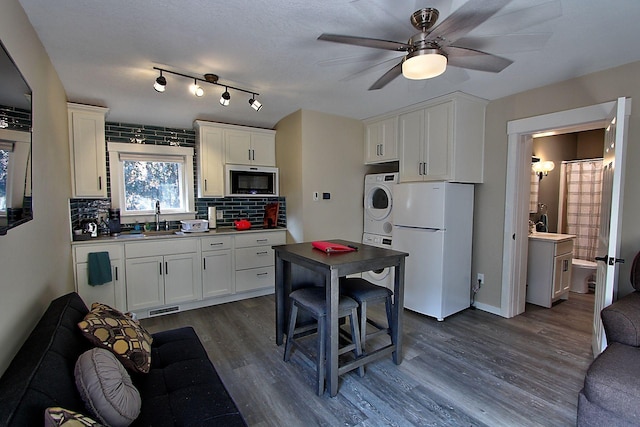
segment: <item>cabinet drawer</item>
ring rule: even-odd
[[[241,270],[259,267],[272,266],[274,265],[274,250],[269,247],[259,247],[241,248],[235,250],[235,260],[236,270]]]
[[[177,238],[161,241],[157,241],[129,243],[125,244],[126,257],[131,258],[153,256],[176,254],[180,254],[197,252],[198,239],[192,238]]]
[[[556,244],[555,253],[556,256],[566,254],[572,252],[573,248],[573,239],[567,241],[559,242]]]
[[[122,244],[101,245],[95,245],[93,244],[91,245],[76,246],[75,249],[76,262],[79,263],[87,262],[88,254],[94,252],[108,252],[110,259],[122,259],[124,250]]]
[[[231,242],[232,240],[231,236],[220,236],[218,237],[211,237],[201,238],[201,250],[204,251],[217,250],[230,249],[232,246]]]
[[[278,232],[253,233],[239,234],[235,236],[235,240],[236,248],[241,248],[255,246],[268,246],[286,244],[286,234],[283,230]]]
[[[264,288],[274,288],[275,280],[275,269],[272,265],[271,267],[266,267],[246,270],[238,271],[236,273],[236,292],[240,292]]]

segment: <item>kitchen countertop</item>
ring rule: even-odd
[[[535,232],[528,235],[529,239],[538,240],[544,240],[551,241],[560,242],[573,239],[576,237],[575,235],[567,234],[550,233],[540,232]]]
[[[71,241],[72,245],[98,243],[116,243],[135,242],[153,240],[198,237],[208,237],[224,235],[233,235],[256,232],[261,232],[284,231],[286,227],[267,228],[257,227],[253,227],[247,230],[237,230],[233,227],[220,227],[202,232],[181,232],[177,229],[166,231],[165,230],[136,233],[125,232],[116,237],[108,236],[100,236],[83,240],[77,240]]]

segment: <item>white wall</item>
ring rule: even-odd
[[[74,289],[71,260],[68,200],[70,196],[70,173],[67,129],[66,96],[62,85],[40,41],[17,0],[3,0],[0,15],[0,39],[32,89],[33,112],[33,198],[34,220],[10,230],[5,236],[0,236],[0,344],[0,372],[4,372],[8,364],[52,299]]]
[[[364,127],[362,121],[313,111],[304,110],[293,113],[281,120],[276,127],[276,147],[277,161],[281,174],[281,194],[287,198],[287,225],[290,241],[295,242],[332,239],[343,239],[359,242],[362,237],[363,222],[364,154]],[[320,193],[327,192],[332,196],[329,200],[314,201],[312,196],[315,191]]]
[[[630,118],[626,162],[625,191],[623,207],[621,255],[628,261],[621,265],[619,288],[621,296],[630,292],[629,275],[632,259],[640,249],[640,222],[637,214],[640,210],[640,199],[636,183],[640,181],[640,168],[634,166],[640,163],[640,92],[637,77],[640,73],[640,61],[630,64],[492,101],[487,105],[485,143],[485,179],[483,184],[476,186],[474,226],[473,277],[479,272],[485,273],[485,284],[477,295],[478,303],[500,308],[505,194],[506,178],[507,135],[506,128],[508,121],[593,105],[610,101],[622,96],[633,98],[632,114]]]

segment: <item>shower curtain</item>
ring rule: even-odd
[[[573,257],[593,261],[596,255],[597,243],[600,221],[600,211],[602,180],[602,159],[590,159],[586,160],[562,162],[566,172],[565,176],[566,182],[564,186],[566,205],[566,233],[576,235],[574,242]]]

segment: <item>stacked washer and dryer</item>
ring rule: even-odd
[[[364,191],[364,231],[362,241],[363,244],[390,249],[392,248],[392,231],[393,227],[392,220],[393,196],[393,190],[398,181],[398,173],[385,173],[381,174],[369,174],[365,176]],[[375,284],[387,287],[393,290],[394,282],[393,268],[389,267],[381,270],[370,271],[361,273],[363,278]]]

